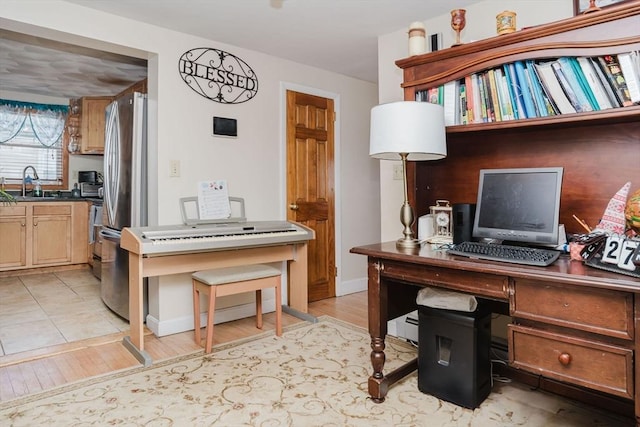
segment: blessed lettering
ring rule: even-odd
[[[255,90],[257,86],[257,80],[248,77],[243,75],[239,75],[222,69],[212,67],[195,62],[184,60],[180,60],[180,70],[182,74],[204,79],[217,83],[228,85],[248,90]]]

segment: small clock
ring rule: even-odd
[[[432,214],[435,220],[434,235],[427,240],[431,243],[444,244],[449,244],[453,242],[451,227],[452,221],[452,208],[448,200],[437,200],[435,206],[430,206],[430,214]]]

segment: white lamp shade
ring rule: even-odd
[[[402,101],[378,105],[372,108],[371,113],[370,136],[370,156],[381,159],[392,160],[400,160],[400,153],[408,153],[407,160],[415,161],[424,160],[434,160],[446,157],[446,140],[444,118],[444,108],[440,105],[426,102]]]

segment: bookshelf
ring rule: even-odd
[[[432,162],[409,162],[407,173],[410,200],[418,216],[428,213],[428,207],[441,198],[455,203],[475,203],[479,170],[486,168],[562,166],[565,170],[561,211],[561,221],[569,232],[581,232],[581,228],[571,216],[576,215],[593,227],[597,224],[610,198],[628,181],[632,181],[632,189],[640,188],[640,105],[533,118],[447,126],[448,157]],[[563,57],[594,57],[640,50],[640,0],[622,3],[596,12],[526,29],[512,33],[396,61],[396,65],[402,69],[404,77],[402,86],[405,100],[416,100],[416,93],[511,63],[530,60],[538,61]]]

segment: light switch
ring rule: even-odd
[[[172,177],[179,177],[180,175],[180,161],[178,160],[171,160],[170,163],[170,169],[169,176]]]
[[[396,164],[394,165],[393,166],[393,179],[396,180],[403,180],[403,169],[402,164]]]

